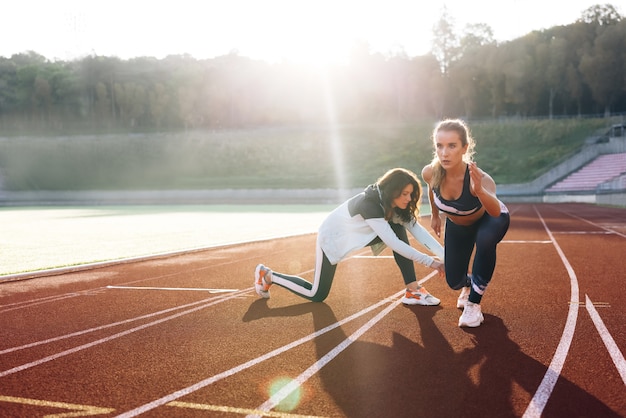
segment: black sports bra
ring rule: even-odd
[[[449,214],[459,216],[468,216],[476,212],[482,208],[482,204],[479,199],[470,193],[470,184],[469,167],[468,165],[464,178],[461,196],[455,200],[447,200],[441,197],[440,190],[439,188],[433,188],[434,202],[437,207],[443,212]]]

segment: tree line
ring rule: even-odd
[[[515,40],[499,43],[494,41],[491,28],[484,24],[470,25],[459,35],[445,9],[434,28],[431,53],[410,58],[403,50],[388,54],[373,53],[366,42],[354,44],[348,64],[330,66],[323,71],[288,62],[270,63],[241,56],[236,52],[203,61],[184,54],[163,58],[141,57],[126,60],[94,55],[71,61],[51,61],[33,51],[0,58],[0,132],[27,132],[31,131],[62,132],[74,129],[96,131],[122,130],[153,131],[188,129],[225,129],[280,125],[401,121],[459,116],[473,118],[604,115],[626,111],[626,21],[612,5],[595,5],[584,11],[575,23],[532,32]]]

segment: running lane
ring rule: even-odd
[[[61,414],[100,416],[276,416],[355,417],[368,416],[491,417],[514,416],[626,416],[624,401],[623,356],[625,346],[623,291],[625,211],[582,205],[511,205],[512,227],[499,248],[497,272],[483,300],[484,324],[476,329],[458,329],[457,294],[428,269],[416,264],[418,275],[430,292],[443,300],[440,307],[403,307],[398,301],[404,284],[389,251],[373,259],[365,249],[340,265],[329,298],[323,303],[309,303],[275,286],[270,300],[258,299],[251,286],[254,268],[260,261],[279,271],[313,277],[315,234],[222,247],[169,257],[101,267],[94,270],[0,284],[0,416],[27,417]]]

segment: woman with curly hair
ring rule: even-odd
[[[443,263],[428,255],[421,253],[409,245],[407,230],[426,248],[441,258],[443,257],[443,249],[437,240],[418,223],[417,217],[422,195],[422,187],[416,175],[410,171],[398,167],[387,172],[374,184],[370,185],[362,192],[348,200],[331,212],[319,228],[316,246],[316,263],[313,283],[299,277],[276,272],[261,264],[256,267],[254,285],[258,295],[265,298],[270,298],[269,287],[274,284],[284,288],[310,301],[319,302],[325,300],[329,293],[338,263],[354,251],[369,245],[376,256],[386,247],[391,247],[394,258],[402,274],[406,289],[402,302],[408,305],[438,305],[441,301],[427,292],[425,288],[417,283],[414,262],[418,262],[439,271],[440,276],[444,274]]]

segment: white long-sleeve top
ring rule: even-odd
[[[365,191],[348,200],[331,212],[321,225],[318,232],[318,244],[322,249],[331,263],[336,264],[348,256],[351,252],[364,248],[378,236],[384,245],[372,245],[373,254],[378,255],[387,246],[397,253],[407,258],[430,267],[435,260],[430,256],[418,251],[398,238],[385,218],[379,195],[375,186],[369,186]],[[417,222],[402,222],[400,218],[395,216],[392,222],[403,225],[417,240],[436,256],[443,260],[443,249],[439,242]]]

